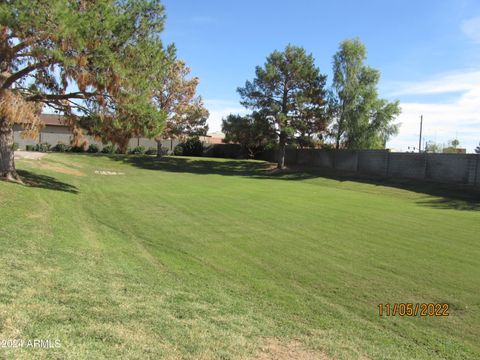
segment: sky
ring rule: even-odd
[[[179,58],[185,60],[192,70],[192,75],[201,78],[198,90],[210,112],[209,125],[211,132],[221,130],[221,118],[231,113],[246,113],[240,104],[236,88],[253,79],[256,65],[264,65],[266,58],[273,50],[283,50],[288,43],[301,46],[314,56],[320,71],[328,76],[327,84],[331,86],[332,70],[332,58],[342,40],[359,36],[368,49],[367,64],[381,71],[379,90],[380,97],[400,101],[402,113],[397,120],[401,125],[399,135],[389,141],[387,147],[404,152],[418,146],[420,115],[424,118],[423,140],[445,144],[456,137],[470,153],[480,143],[480,0],[402,0],[325,1],[319,0],[263,0],[221,1],[165,0],[167,19],[162,39],[166,43],[175,43]]]

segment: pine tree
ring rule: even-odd
[[[22,123],[27,134],[34,136],[41,126],[38,115],[45,105],[63,113],[76,134],[81,134],[78,125],[78,115],[92,115],[92,110],[105,113],[119,106],[126,111],[143,114],[147,112],[152,115],[150,102],[145,98],[152,93],[146,90],[148,86],[148,73],[138,72],[134,78],[130,77],[139,61],[148,62],[148,53],[143,55],[137,49],[157,45],[156,40],[164,25],[164,9],[158,0],[137,0],[127,1],[103,0],[91,1],[85,0],[75,1],[51,0],[47,2],[35,0],[0,1],[0,177],[20,181],[15,169],[13,153],[13,124]],[[163,118],[161,112],[156,112],[154,122],[161,123]],[[137,96],[127,96],[123,89],[130,89]]]
[[[237,88],[242,99],[241,104],[260,113],[272,120],[272,124],[278,136],[279,143],[278,168],[284,168],[285,151],[286,145],[298,134],[307,132],[309,127],[315,129],[310,132],[320,132],[326,129],[328,118],[326,111],[326,93],[325,88],[326,76],[320,73],[319,69],[315,66],[313,56],[300,47],[288,45],[283,52],[275,51],[268,56],[264,67],[256,67],[256,78],[252,81],[247,81],[244,88]]]

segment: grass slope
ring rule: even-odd
[[[266,163],[228,160],[168,158],[157,164],[153,159],[54,154],[38,161],[21,160],[17,163],[30,187],[0,181],[0,339],[60,339],[59,349],[0,349],[0,358],[116,358],[219,359],[254,358],[265,341],[299,342],[313,354],[328,354],[330,358],[421,359],[471,359],[480,357],[480,213],[477,200],[465,201],[455,196],[441,197],[434,187],[414,188],[407,184],[391,186],[317,176],[313,174],[276,175],[265,170]],[[426,303],[449,302],[451,316],[441,318],[378,317],[378,303]],[[98,169],[124,173],[116,176],[95,174]]]

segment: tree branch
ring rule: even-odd
[[[40,62],[35,64],[27,66],[13,74],[2,84],[1,88],[3,89],[7,89],[14,83],[18,80],[27,75],[31,72],[48,65],[52,65],[55,63],[44,62]]]
[[[27,101],[49,101],[47,100],[53,101],[58,100],[81,99],[86,99],[88,98],[100,94],[93,92],[82,92],[78,91],[80,92],[75,92],[63,94],[39,94],[31,96],[27,98]]]

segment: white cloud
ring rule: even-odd
[[[213,132],[221,130],[222,119],[232,113],[235,114],[242,114],[246,113],[246,109],[237,102],[228,100],[212,99],[206,99],[204,102],[206,107],[209,111],[210,115],[207,121],[209,128],[209,132]]]
[[[430,140],[445,144],[453,138],[458,137],[461,147],[466,147],[468,152],[472,152],[480,140],[480,71],[466,71],[453,74],[444,74],[423,82],[411,83],[403,83],[403,87],[394,92],[396,96],[400,95],[400,101],[402,96],[438,94],[444,94],[454,92],[460,92],[455,100],[443,104],[428,102],[401,102],[402,113],[397,120],[402,123],[399,135],[389,142],[388,147],[399,150],[407,150],[408,146],[418,146],[420,115],[424,115],[424,127],[423,136],[424,140]]]
[[[467,91],[480,84],[480,71],[476,70],[466,70],[462,72],[439,74],[432,79],[419,82],[395,82],[390,84],[389,88],[396,88],[390,94],[391,96],[410,95],[444,94],[449,93],[453,93]]]
[[[461,27],[461,29],[466,36],[473,41],[477,43],[480,43],[480,17],[473,17],[475,18],[468,19],[462,22]]]

